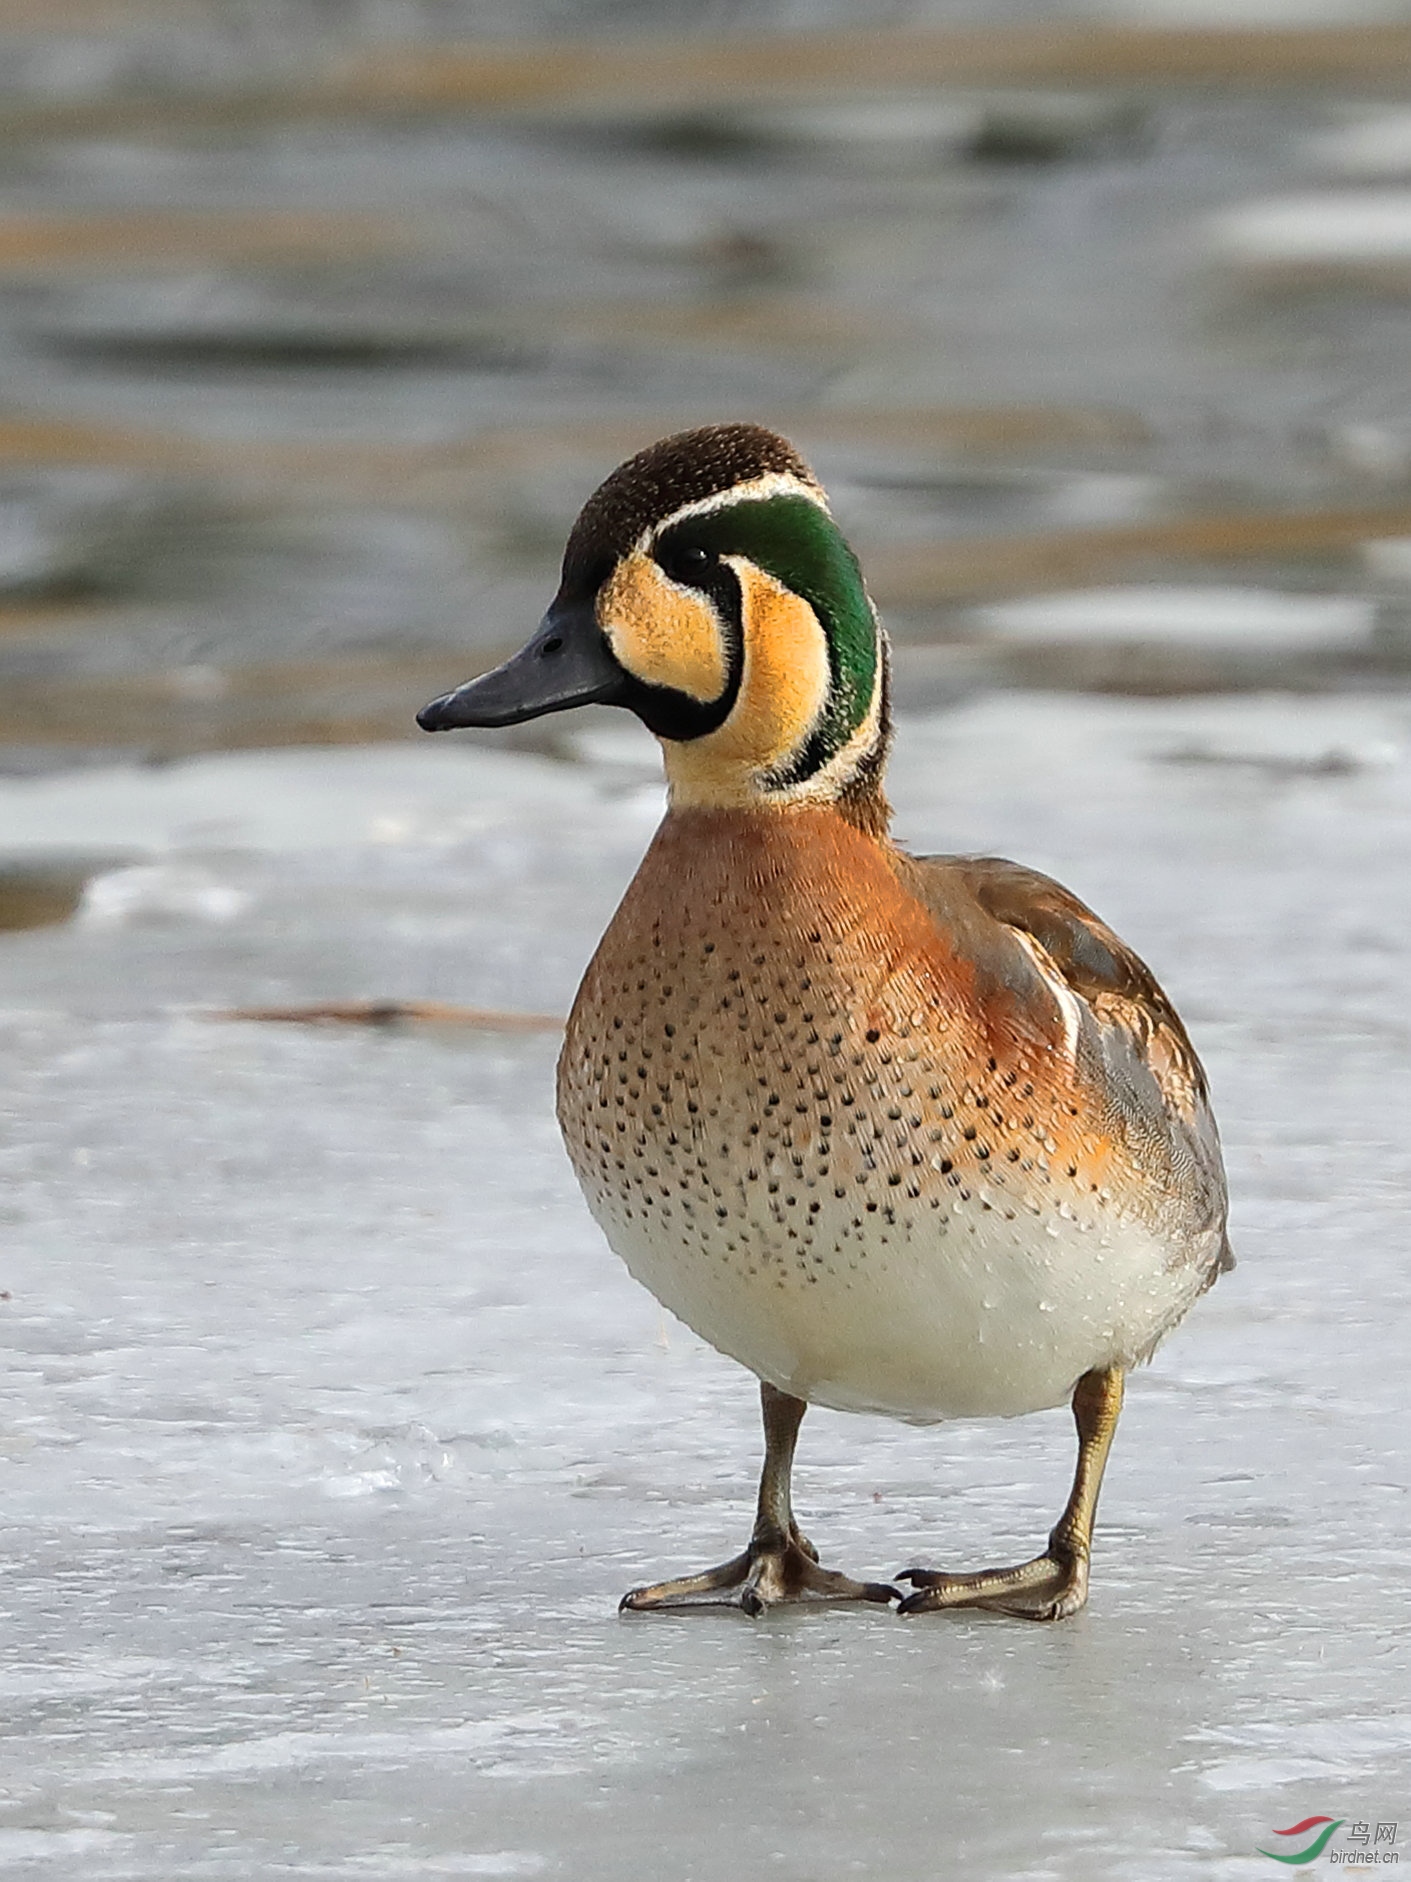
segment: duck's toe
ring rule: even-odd
[[[900,1601],[899,1614],[910,1615],[944,1609],[976,1607],[1018,1618],[1045,1621],[1067,1618],[1085,1606],[1088,1592],[1088,1555],[1051,1545],[1043,1555],[1015,1566],[960,1575],[923,1569],[906,1569],[895,1578],[917,1590]]]

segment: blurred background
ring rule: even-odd
[[[654,436],[702,420],[747,416],[789,431],[818,462],[899,644],[903,705],[1011,685],[1135,691],[1402,684],[1411,668],[1411,17],[1399,0],[1107,0],[1086,6],[1004,0],[856,7],[820,0],[758,5],[471,4],[469,0],[3,0],[0,49],[0,767],[11,774],[218,750],[408,738],[414,704],[520,642],[554,586],[558,550],[581,499],[615,461]]]
[[[0,1553],[8,1663],[0,1680],[0,1866],[9,1881],[399,1882],[423,1877],[936,1882],[1253,1882],[1274,1828],[1321,1812],[1411,1835],[1405,1612],[1411,1144],[1411,0],[97,0],[0,0]],[[743,1537],[759,1445],[753,1383],[660,1313],[610,1257],[577,1196],[551,1117],[558,1020],[663,807],[657,751],[632,720],[576,712],[501,734],[423,738],[415,709],[523,642],[554,591],[562,541],[584,497],[622,457],[673,428],[734,418],[791,434],[826,481],[898,647],[897,829],[913,847],[1007,853],[1062,877],[1152,961],[1209,1064],[1231,1172],[1239,1264],[1133,1384],[1105,1493],[1091,1613],[1051,1631],[969,1614],[911,1626],[883,1613],[617,1621],[624,1587],[721,1558]],[[1062,1506],[1072,1455],[1066,1415],[924,1432],[817,1412],[805,1426],[797,1497],[828,1560],[858,1573],[1024,1559]],[[254,1024],[327,1006],[388,1025]]]

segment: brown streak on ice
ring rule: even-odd
[[[562,1019],[546,1015],[475,1008],[448,1003],[417,1000],[364,1000],[320,1003],[300,1006],[235,1008],[208,1013],[205,1017],[223,1021],[390,1026],[401,1024],[447,1025],[507,1032],[558,1031],[564,1026]]]

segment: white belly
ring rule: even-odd
[[[920,1422],[1021,1414],[1063,1403],[1084,1371],[1144,1359],[1201,1292],[1206,1263],[1187,1257],[1172,1263],[1170,1246],[1138,1222],[1100,1215],[1082,1222],[1065,1213],[1032,1214],[1004,1190],[971,1189],[967,1201],[952,1192],[943,1208],[897,1196],[890,1222],[881,1210],[858,1218],[853,1198],[799,1197],[792,1206],[760,1182],[696,1203],[635,1187],[625,1195],[596,1191],[585,1181],[588,1202],[611,1244],[637,1280],[708,1342],[779,1388],[810,1402]]]

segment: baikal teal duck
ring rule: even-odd
[[[761,1380],[766,1451],[755,1524],[745,1549],[722,1565],[629,1591],[622,1606],[636,1611],[724,1601],[753,1613],[793,1600],[897,1602],[903,1614],[970,1606],[1046,1621],[1072,1615],[1086,1602],[1095,1507],[1129,1369],[1142,1362],[1229,1264],[1225,1173],[1202,1068],[1177,1015],[1148,969],[1095,914],[1055,881],[1009,860],[907,854],[890,839],[883,776],[890,734],[887,644],[854,558],[809,467],[782,437],[743,423],[671,436],[620,466],[587,502],[568,540],[560,589],[535,637],[508,663],[435,701],[419,715],[424,729],[502,726],[595,701],[632,710],[661,741],[669,790],[668,812],[584,977],[569,1020],[558,1071],[558,1119],[589,1208],[627,1267],[669,1310]],[[897,1576],[911,1591],[825,1569],[793,1517],[790,1484],[796,1437],[809,1403],[921,1423],[1015,1416],[1070,1402],[1079,1456],[1071,1495],[1041,1554],[1021,1564],[968,1573],[913,1567]]]

